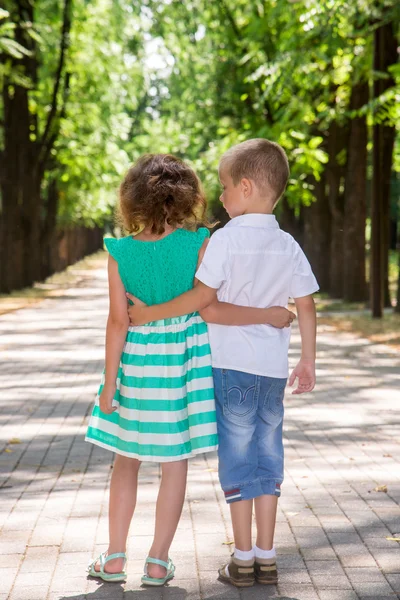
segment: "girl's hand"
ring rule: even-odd
[[[105,383],[99,399],[100,410],[106,414],[112,414],[117,408],[116,406],[112,406],[113,401],[116,389],[116,383],[111,384]]]
[[[293,320],[297,317],[294,313],[283,307],[277,306],[266,309],[267,314],[267,318],[266,323],[276,328],[290,327]]]
[[[146,318],[146,310],[143,309],[148,306],[139,299],[130,293],[126,293],[127,299],[134,303],[132,305],[128,305],[128,313],[131,325],[136,326],[144,325],[152,319]]]

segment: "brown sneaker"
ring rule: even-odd
[[[253,586],[255,582],[254,559],[245,561],[234,558],[233,553],[230,562],[222,567],[218,571],[220,580],[231,584],[237,587],[249,587]]]
[[[278,575],[276,563],[276,558],[268,559],[263,559],[257,558],[254,565],[255,574],[255,578],[258,583],[266,585],[272,585],[277,584],[278,580]]]

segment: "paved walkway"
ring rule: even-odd
[[[159,473],[158,466],[142,466],[139,499],[129,538],[129,577],[126,585],[97,583],[86,579],[85,566],[91,557],[107,546],[106,505],[111,463],[110,454],[83,441],[88,415],[102,368],[104,330],[107,308],[105,269],[91,272],[91,279],[67,291],[64,297],[46,301],[37,307],[14,312],[0,318],[0,382],[1,394],[0,423],[0,530],[0,600],[186,600],[256,600],[275,597],[281,600],[392,600],[400,597],[400,543],[386,539],[400,533],[399,403],[400,399],[400,355],[349,336],[322,332],[319,338],[318,388],[311,396],[286,396],[286,477],[279,510],[276,544],[279,555],[280,586],[239,591],[216,580],[216,567],[229,556],[231,534],[228,515],[217,480],[215,455],[191,461],[187,499],[171,553],[177,565],[176,577],[165,590],[140,589],[140,575],[150,543]],[[290,362],[296,362],[299,351],[299,336],[294,334]]]

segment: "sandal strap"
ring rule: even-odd
[[[115,553],[108,555],[105,559],[104,563],[105,565],[108,561],[119,558],[123,558],[126,562],[127,558],[126,553]]]
[[[159,559],[154,558],[150,557],[147,557],[145,562],[146,562],[147,565],[148,563],[155,564],[162,566],[167,569],[169,569],[171,564],[171,562],[166,562]]]
[[[101,553],[98,560],[99,560],[100,568],[100,572],[104,574],[104,566],[106,561],[105,556],[105,552],[103,553]]]

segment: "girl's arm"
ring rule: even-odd
[[[109,255],[108,262],[109,296],[109,313],[106,331],[105,366],[105,381],[103,389],[100,396],[100,408],[103,413],[110,414],[117,408],[112,406],[112,401],[114,397],[119,366],[129,324],[129,318],[126,311],[126,302],[125,289],[120,278],[118,270],[118,263]]]
[[[132,325],[143,325],[151,321],[181,316],[201,310],[210,304],[216,297],[217,290],[209,287],[198,281],[195,287],[181,295],[166,303],[149,306],[138,303],[136,298],[130,294],[126,296],[133,301],[135,305],[128,307],[130,321]],[[125,313],[126,311],[126,298],[125,300]]]

